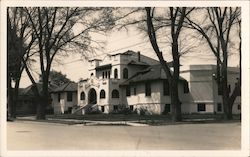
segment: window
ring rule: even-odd
[[[183,85],[184,91],[184,93],[189,93],[189,89],[188,82],[186,80]]]
[[[105,97],[105,91],[102,89],[100,92],[100,99],[106,98]]]
[[[60,102],[61,97],[61,93],[58,93],[58,102]]]
[[[134,87],[134,95],[136,95],[136,87]]]
[[[81,92],[80,96],[80,100],[85,100],[85,93],[83,92]]]
[[[126,96],[130,96],[131,94],[130,90],[130,86],[126,86]]]
[[[113,90],[111,96],[112,94],[112,98],[119,98],[119,91],[115,89]]]
[[[104,79],[105,73],[103,71],[102,76],[103,80]]]
[[[228,93],[231,93],[231,85],[228,85]]]
[[[171,111],[170,106],[170,104],[165,104],[164,111],[164,113],[169,113]]]
[[[218,112],[222,112],[222,105],[223,104],[219,103],[217,105],[217,110]]]
[[[114,105],[113,108],[113,110],[116,110],[114,111],[118,110],[118,105]]]
[[[92,76],[95,74],[91,73],[91,77]]]
[[[132,105],[130,105],[129,108],[132,112],[134,110],[134,106]]]
[[[166,95],[170,95],[169,84],[167,80],[163,82],[163,94]]]
[[[104,106],[101,106],[101,111],[104,112],[105,110]]]
[[[206,107],[205,103],[198,103],[197,106],[197,110],[198,112],[205,111],[206,111]]]
[[[118,77],[118,70],[116,68],[114,71],[114,78],[117,79]]]
[[[110,71],[108,71],[108,78],[110,78]]]
[[[145,85],[145,95],[147,96],[151,96],[151,86],[150,82],[146,82]]]
[[[70,102],[72,101],[73,97],[73,93],[71,92],[67,92],[67,101]]]
[[[106,79],[108,74],[106,70],[105,72],[105,77]]]
[[[123,77],[124,79],[128,79],[128,70],[129,69],[125,68],[123,70]]]

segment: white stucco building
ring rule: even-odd
[[[109,113],[119,109],[121,107],[127,107],[133,110],[142,108],[153,114],[159,114],[169,112],[171,108],[169,87],[166,76],[158,61],[146,56],[140,54],[140,52],[134,52],[129,50],[125,52],[112,55],[108,55],[101,60],[99,59],[95,59],[89,60],[89,78],[82,80],[78,83],[77,92],[77,108],[73,111],[80,111],[80,113],[84,113],[86,109],[94,105],[103,113]],[[221,95],[219,94],[217,84],[214,75],[216,72],[216,65],[191,65],[189,66],[181,66],[179,86],[179,96],[182,103],[182,113],[218,113],[223,112],[222,101]],[[228,78],[232,90],[239,74],[239,68],[230,68]],[[240,113],[241,103],[240,96],[238,96],[233,107],[233,113]]]

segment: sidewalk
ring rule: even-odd
[[[57,123],[72,125],[82,124],[84,126],[102,125],[116,125],[133,126],[148,126],[150,125],[139,123],[140,122],[128,121],[100,121],[86,120],[68,119],[64,119],[48,118],[45,120],[36,120],[35,116],[29,116],[27,117],[17,117],[17,120],[30,121],[40,122]]]

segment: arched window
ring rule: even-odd
[[[118,70],[116,69],[114,69],[114,78],[117,79],[118,77]]]
[[[115,89],[112,91],[112,98],[119,98],[119,91]]]
[[[124,79],[128,79],[128,70],[129,69],[125,68],[123,70],[123,77]]]
[[[100,99],[106,98],[105,97],[105,91],[102,89],[100,92]]]
[[[85,100],[85,93],[83,92],[81,92],[80,96],[80,100]]]

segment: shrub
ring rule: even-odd
[[[118,109],[116,110],[114,110],[110,113],[113,114],[125,114],[125,115],[129,114],[133,114],[135,112],[128,107],[124,105],[118,105]]]
[[[149,110],[145,107],[146,108],[142,107],[138,109],[137,108],[137,113],[140,115],[152,115],[152,113],[148,111]]]
[[[99,110],[97,105],[94,105],[90,107],[86,110],[87,115],[88,114],[100,114],[103,112]]]

